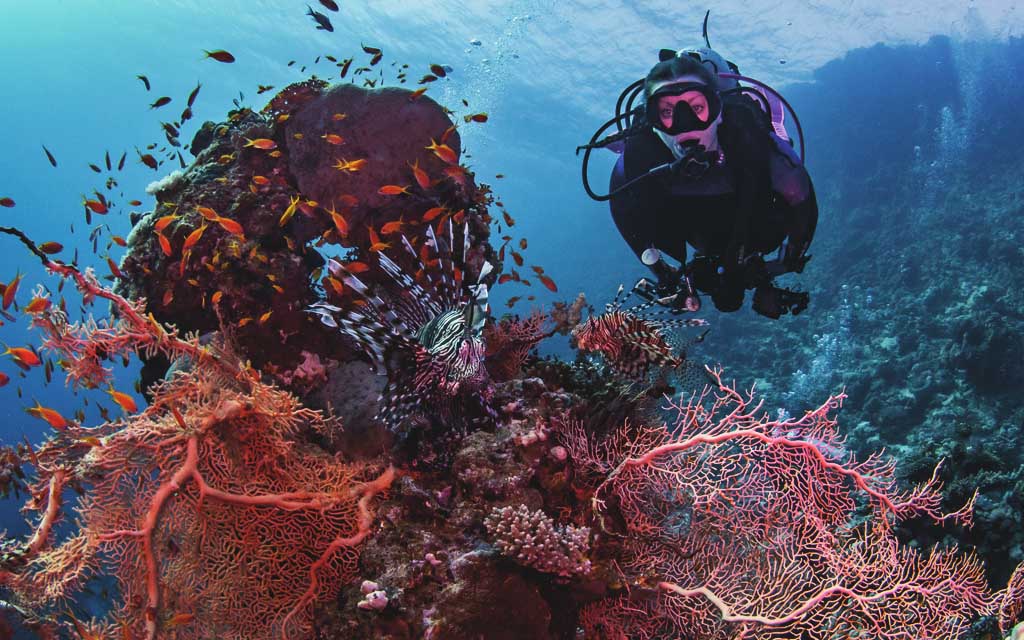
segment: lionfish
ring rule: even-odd
[[[588,319],[573,329],[572,338],[580,350],[599,352],[614,371],[634,381],[644,381],[652,370],[678,370],[687,362],[685,351],[672,344],[671,330],[682,327],[707,326],[707,320],[690,318],[659,319],[652,317],[658,313],[647,312],[659,300],[652,300],[627,308],[622,308],[623,303],[634,293],[640,291],[649,284],[646,280],[641,280],[623,297],[624,287],[620,285],[614,300],[606,305],[605,313]],[[696,341],[703,339],[702,334]]]
[[[354,339],[370,359],[377,373],[389,378],[379,398],[378,418],[396,432],[410,415],[431,410],[446,417],[458,414],[457,399],[468,395],[479,400],[484,413],[491,415],[486,398],[487,373],[484,364],[483,328],[488,312],[488,289],[480,281],[492,271],[492,265],[485,260],[475,284],[467,285],[462,280],[470,242],[468,223],[463,227],[462,259],[457,266],[453,257],[454,241],[452,223],[449,219],[440,239],[429,226],[419,256],[406,236],[400,235],[400,243],[416,268],[414,278],[383,252],[377,252],[379,268],[384,276],[379,284],[367,284],[334,258],[329,261],[329,270],[365,302],[361,306],[346,310],[324,302],[313,304],[308,311],[318,315],[323,323]]]

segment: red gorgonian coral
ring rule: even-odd
[[[101,287],[92,275],[52,261],[45,266],[75,281],[87,302],[98,296],[114,302],[118,318],[108,323],[69,324],[61,309],[52,306],[32,321],[47,334],[44,345],[65,362],[71,381],[92,388],[110,380],[102,361],[111,355],[145,349],[192,361],[190,365],[154,389],[152,402],[145,412],[89,429],[69,422],[31,456],[38,480],[31,484],[26,512],[39,514],[34,534],[21,546],[5,540],[0,581],[18,608],[40,618],[48,617],[95,573],[114,575],[121,592],[108,621],[87,625],[103,637],[155,638],[171,628],[178,638],[310,637],[314,604],[357,575],[358,546],[372,532],[372,499],[388,488],[396,472],[378,465],[345,463],[293,437],[302,429],[323,427],[329,420],[320,413],[303,407],[293,395],[261,382],[258,374],[232,357],[230,351],[179,337],[140,312],[142,308]],[[71,486],[81,491],[71,533],[59,540],[54,526],[63,518],[62,490]]]
[[[892,528],[897,521],[917,516],[969,525],[973,501],[954,513],[941,512],[938,477],[908,491],[896,486],[894,459],[875,454],[860,462],[846,450],[831,415],[845,396],[839,395],[799,418],[771,420],[751,394],[743,395],[721,381],[721,372],[708,370],[717,384],[686,403],[671,404],[677,418],[673,426],[624,427],[629,437],[611,436],[599,447],[575,424],[563,425],[562,438],[577,465],[605,478],[593,492],[592,503],[597,525],[607,535],[620,538],[623,551],[618,562],[630,592],[586,607],[580,618],[589,638],[790,638],[827,639],[854,637],[893,638],[958,637],[975,615],[993,613],[996,599],[985,584],[981,563],[973,555],[935,549],[925,553],[899,545]]]

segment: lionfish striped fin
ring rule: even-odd
[[[344,266],[339,263],[339,267],[344,274],[343,279],[344,283],[352,289],[365,300],[366,300],[383,321],[385,321],[394,334],[411,339],[415,338],[415,330],[409,327],[404,320],[393,310],[392,306],[383,300],[355,275],[348,271]]]
[[[624,285],[620,284],[614,298],[611,302],[607,303],[605,307],[607,312],[611,312],[617,310],[621,304],[620,300],[624,291]]]

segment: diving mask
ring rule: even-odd
[[[688,132],[702,131],[713,125],[721,114],[722,106],[720,97],[715,90],[700,82],[678,82],[665,85],[654,91],[648,99],[646,105],[646,111],[647,121],[656,129],[672,136]],[[661,117],[659,105],[660,99],[669,96],[678,96],[691,91],[698,92],[703,96],[707,104],[708,115],[706,119],[701,119],[686,100],[681,100],[674,105],[670,124],[666,126]]]

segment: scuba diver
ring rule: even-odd
[[[803,164],[803,135],[798,121],[785,99],[767,85],[743,75],[709,46],[706,13],[704,21],[704,49],[661,50],[659,60],[646,77],[631,84],[619,97],[615,117],[595,133],[589,145],[584,145],[583,182],[588,195],[597,200],[610,200],[611,216],[624,239],[657,279],[656,285],[642,278],[637,292],[679,313],[701,309],[700,292],[707,293],[719,311],[735,311],[741,307],[747,290],[754,289],[753,310],[773,319],[803,311],[809,302],[808,294],[774,286],[774,278],[788,272],[800,273],[810,258],[806,253],[816,228],[818,210],[813,187]],[[610,148],[620,154],[611,176],[609,195],[594,194],[587,180],[588,157],[593,148]],[[785,128],[785,105],[793,116],[801,140],[799,157]],[[599,141],[598,136],[614,124],[619,131]],[[633,103],[642,91],[644,103],[633,109]],[[670,266],[663,254],[679,262],[679,267]],[[687,263],[688,244],[696,251]],[[739,79],[755,86],[740,86]]]

